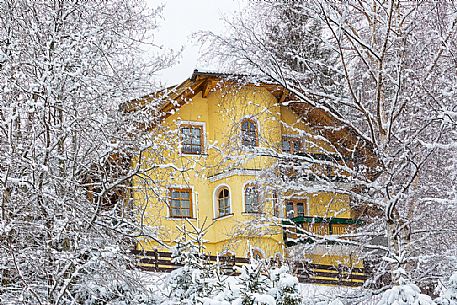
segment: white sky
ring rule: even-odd
[[[157,80],[161,83],[166,86],[177,84],[190,77],[194,69],[210,68],[214,69],[218,67],[210,67],[204,62],[199,61],[199,48],[198,41],[193,41],[191,35],[196,32],[205,30],[209,30],[218,33],[222,33],[224,29],[224,25],[222,19],[223,16],[229,16],[241,7],[244,0],[164,0],[165,7],[163,13],[163,19],[160,23],[159,32],[156,34],[155,43],[161,45],[166,49],[173,49],[178,50],[182,47],[184,47],[179,63],[157,75]],[[154,6],[156,1],[149,0]]]

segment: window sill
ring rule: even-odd
[[[259,215],[263,216],[267,214],[263,212],[243,212],[240,214],[245,215],[250,215],[254,216]]]
[[[193,221],[197,220],[197,218],[191,217],[166,217],[167,220],[189,220]]]
[[[204,153],[200,154],[196,154],[184,153],[180,152],[179,155],[179,156],[184,157],[206,157],[204,158],[208,157],[208,154]]]
[[[246,152],[252,153],[256,151],[257,149],[262,148],[259,145],[255,146],[247,146],[241,145],[241,151]]]
[[[232,213],[228,214],[227,214],[223,216],[218,216],[220,217],[213,218],[213,220],[220,220],[228,218],[234,216],[234,214]]]

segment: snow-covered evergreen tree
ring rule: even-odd
[[[298,286],[298,280],[294,275],[290,274],[288,266],[283,266],[279,268],[275,268],[271,269],[270,274],[270,278],[273,284],[273,288],[270,292],[275,298],[277,305],[298,305],[302,303],[302,296],[300,296]]]
[[[232,305],[258,305],[265,304],[272,305],[276,304],[274,297],[267,293],[272,286],[270,279],[265,275],[266,271],[264,264],[254,259],[252,259],[250,264],[246,265],[241,268],[239,277],[237,278],[239,287],[239,297],[232,301]]]
[[[183,238],[176,241],[176,245],[173,249],[172,256],[172,263],[181,264],[184,266],[173,271],[168,279],[168,283],[170,292],[169,297],[163,304],[202,304],[206,297],[211,295],[216,276],[215,271],[218,269],[211,267],[207,258],[203,252],[204,248],[203,243],[203,237],[205,233],[205,229],[199,229],[194,227],[194,232],[190,233],[183,230]]]

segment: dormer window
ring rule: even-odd
[[[203,125],[185,124],[180,126],[181,145],[181,153],[186,154],[190,154],[199,155],[203,153],[204,142],[203,135]]]
[[[247,118],[242,120],[241,125],[241,135],[242,145],[246,147],[254,147],[258,146],[258,136],[257,123],[252,119]]]

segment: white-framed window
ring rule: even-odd
[[[169,194],[168,198],[169,212],[169,218],[193,218],[193,199],[192,201],[193,195],[192,188],[188,188],[170,187],[168,191]]]
[[[200,155],[205,154],[206,140],[206,127],[204,122],[185,121],[181,121],[179,124],[180,151],[180,154],[185,155]]]
[[[232,214],[231,199],[231,195],[232,197],[231,191],[228,185],[224,184],[222,184],[215,189],[214,194],[214,212],[215,210],[214,217],[217,218],[227,216]]]
[[[257,121],[252,118],[244,118],[241,122],[241,142],[242,146],[246,147],[250,147],[250,148],[259,146],[259,130]]]
[[[244,188],[244,205],[245,209],[244,212],[247,213],[262,213],[263,211],[261,201],[260,191],[258,185],[254,183],[247,183]]]

